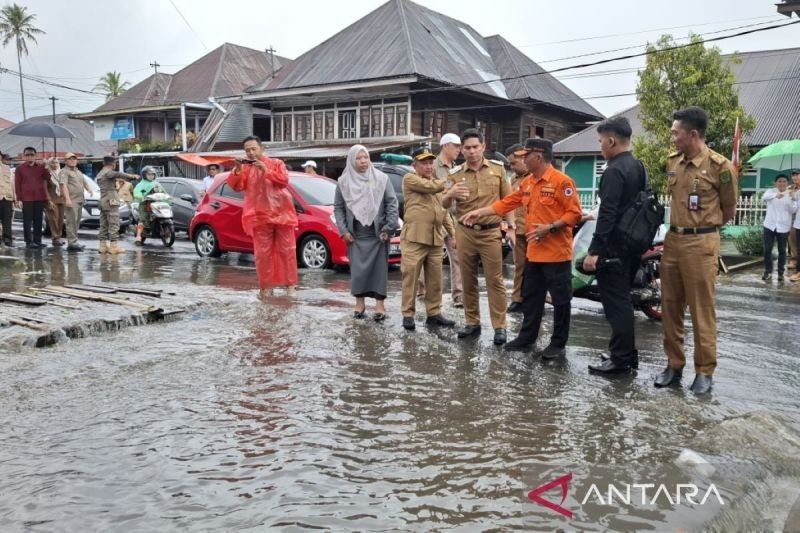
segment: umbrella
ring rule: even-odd
[[[76,136],[68,129],[59,125],[47,122],[24,122],[15,126],[8,130],[8,134],[18,136],[46,138],[66,138],[71,139]]]
[[[787,170],[800,168],[800,139],[786,140],[766,146],[749,159],[749,163],[755,168],[764,168],[776,170]]]

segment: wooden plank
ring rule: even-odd
[[[76,284],[74,285],[64,285],[65,288],[92,292],[96,293],[107,294],[113,294],[118,291],[114,288],[110,288],[100,287],[88,285],[80,285]]]
[[[37,306],[46,305],[47,302],[39,300],[25,296],[8,293],[0,293],[0,302],[10,302],[18,304],[33,306]]]
[[[102,289],[112,289],[118,292],[124,293],[141,295],[160,298],[163,292],[162,290],[158,289],[144,289],[129,287],[120,287],[103,285],[89,284],[85,284],[84,287],[96,287]]]
[[[70,309],[82,309],[82,307],[77,305],[70,304],[57,301],[53,298],[46,298],[39,296],[34,296],[34,295],[12,292],[13,295],[22,296],[39,300],[47,304],[52,305],[63,308]]]
[[[45,289],[39,289],[49,293],[65,294],[82,299],[107,303],[125,306],[139,310],[148,313],[158,313],[164,311],[156,306],[149,305],[118,298],[114,298],[107,296],[94,293],[61,287],[53,286],[48,285]]]
[[[44,332],[50,331],[53,327],[42,323],[32,322],[23,319],[7,317],[0,317],[0,320],[3,320],[11,324],[17,325]]]
[[[753,266],[760,263],[763,263],[763,258],[756,258],[758,259],[753,259],[745,262],[736,264],[728,267],[727,272],[730,272]]]

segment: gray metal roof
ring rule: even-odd
[[[170,105],[191,102],[205,102],[210,97],[223,97],[242,94],[249,86],[273,75],[271,59],[265,52],[228,43],[225,43],[174,74],[153,74],[121,95],[107,102],[88,115],[134,109]],[[275,55],[274,62],[276,71],[291,60]]]
[[[757,124],[754,130],[743,137],[743,142],[751,147],[765,146],[781,140],[800,138],[800,48],[783,49],[741,53],[737,54],[742,61],[736,64],[730,61],[733,55],[727,55],[723,57],[728,62],[735,77],[740,103],[748,113],[756,119]],[[595,126],[591,126],[555,144],[554,149],[555,154],[599,154]],[[640,134],[642,129],[637,106],[620,113],[630,120],[634,135]]]
[[[116,141],[98,142],[94,140],[94,126],[87,121],[71,118],[66,114],[58,114],[56,118],[56,123],[67,128],[76,136],[72,139],[57,139],[57,146],[58,152],[73,152],[79,155],[101,157],[110,153],[116,149]],[[53,138],[46,139],[10,135],[8,129],[0,131],[0,151],[20,158],[25,147],[31,146],[42,152],[53,152]],[[37,122],[52,122],[52,115],[29,117],[24,123]]]
[[[389,1],[301,56],[285,67],[273,78],[253,87],[248,91],[256,92],[415,76],[450,85],[479,84],[469,86],[470,90],[503,99],[537,100],[594,118],[602,118],[601,114],[550,75],[536,76],[508,83],[490,80],[532,72],[542,72],[541,68],[506,41],[497,36],[484,38],[469,25],[407,0]]]

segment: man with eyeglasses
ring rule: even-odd
[[[35,161],[36,151],[34,147],[26,147],[23,152],[24,162],[15,169],[15,189],[17,200],[22,203],[24,240],[28,249],[36,249],[47,248],[41,241],[42,235],[43,215],[48,199],[47,185],[50,179],[50,172],[45,167]]]

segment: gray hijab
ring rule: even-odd
[[[361,151],[369,153],[363,145],[355,145],[348,151],[346,166],[338,181],[344,201],[357,220],[364,226],[371,226],[374,222],[382,205],[387,185],[389,180],[386,174],[377,169],[370,163],[369,167],[363,174],[356,171],[356,158]]]

